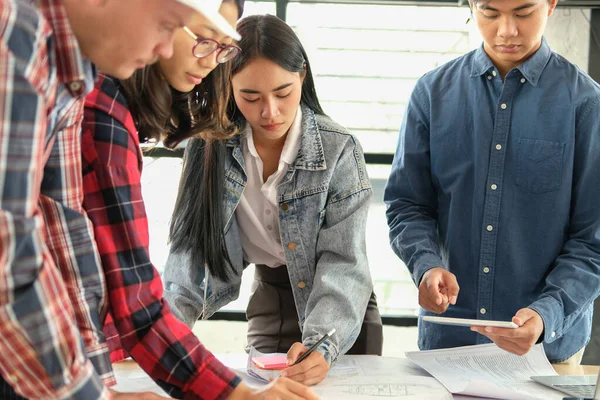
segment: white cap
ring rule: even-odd
[[[237,32],[218,11],[223,0],[177,0],[178,2],[188,6],[193,9],[201,13],[213,26],[224,34],[236,40],[240,40],[241,36]]]

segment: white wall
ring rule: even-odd
[[[584,71],[588,71],[589,49],[590,40],[589,29],[590,9],[564,9],[560,8],[555,10],[554,14],[550,17],[546,31],[546,37],[552,49],[573,63],[577,65]]]

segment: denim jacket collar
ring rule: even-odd
[[[526,61],[517,67],[516,68],[532,85],[536,86],[551,56],[552,52],[545,38],[542,38],[542,42],[540,48]],[[491,69],[495,67],[492,61],[486,53],[483,44],[480,48],[476,50],[472,63],[471,77],[475,77],[480,76],[486,73]]]

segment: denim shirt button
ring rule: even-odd
[[[287,211],[289,207],[287,203],[283,203],[282,206],[281,205],[283,211]]]
[[[556,335],[557,334],[553,331],[551,334],[551,336],[553,339]]]
[[[485,308],[482,308],[481,307],[480,312],[483,316],[484,313],[485,315],[487,311]]]
[[[304,289],[306,287],[306,283],[304,281],[300,281],[302,282],[299,282],[297,286],[301,289]]]
[[[288,246],[289,249],[293,251],[294,250],[296,249],[296,244],[294,243],[289,243]]]

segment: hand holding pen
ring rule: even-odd
[[[285,369],[281,372],[281,376],[300,382],[306,385],[313,385],[322,381],[326,376],[330,368],[323,355],[315,350],[326,340],[335,333],[335,329],[332,330],[326,334],[318,341],[309,348],[300,343],[294,343],[287,354],[289,367]]]

